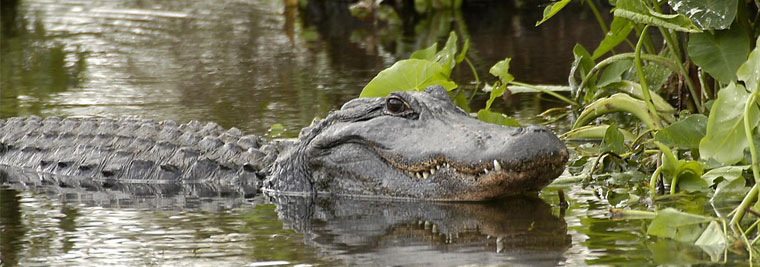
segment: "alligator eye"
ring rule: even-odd
[[[397,97],[390,97],[386,99],[386,108],[389,112],[394,113],[401,113],[407,110],[408,107],[406,103],[401,99]]]

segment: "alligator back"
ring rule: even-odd
[[[251,190],[258,190],[264,171],[272,160],[260,149],[265,139],[251,135],[245,135],[239,129],[233,128],[226,130],[214,123],[203,125],[197,121],[179,125],[173,121],[95,119],[91,118],[79,119],[50,117],[43,119],[39,117],[0,119],[0,169],[19,168],[41,174],[36,180],[24,175],[2,175],[3,182],[54,184],[63,186],[67,183],[78,181],[96,182],[102,185],[133,183],[164,184],[180,183],[185,184],[203,183],[240,185]]]

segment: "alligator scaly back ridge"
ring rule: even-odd
[[[87,118],[81,119],[71,119],[29,117],[0,120],[0,165],[19,167],[53,175],[41,175],[39,181],[15,181],[36,184],[51,184],[76,183],[83,180],[100,182],[104,184],[115,183],[177,183],[190,184],[211,182],[221,184],[237,185],[248,194],[255,193],[260,187],[266,169],[276,155],[269,155],[263,152],[273,150],[263,147],[265,140],[259,136],[246,135],[236,127],[226,130],[215,123],[202,124],[196,120],[180,125],[173,121],[161,121],[125,119],[120,120]],[[69,179],[79,176],[83,179]]]

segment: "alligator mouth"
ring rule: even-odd
[[[419,180],[426,180],[435,178],[452,176],[466,178],[472,178],[477,181],[483,178],[518,173],[536,173],[538,169],[549,170],[563,169],[568,157],[566,149],[560,152],[549,152],[546,157],[523,162],[519,161],[500,160],[496,159],[491,160],[474,164],[467,164],[454,162],[444,157],[438,157],[425,162],[413,164],[406,164],[383,157],[392,166],[406,174],[409,178]]]

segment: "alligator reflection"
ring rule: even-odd
[[[300,240],[299,236],[288,235],[287,241],[269,240],[263,237],[283,235],[282,228],[289,228],[303,235],[305,245],[318,251],[319,258],[330,261],[338,260],[350,265],[424,265],[443,266],[468,264],[507,263],[554,265],[565,261],[564,254],[571,244],[565,220],[552,215],[552,207],[536,196],[523,196],[482,203],[424,202],[331,198],[323,197],[315,198],[284,196],[270,196],[247,198],[242,189],[231,186],[166,184],[113,184],[105,188],[94,183],[67,183],[48,185],[30,182],[35,174],[8,169],[0,172],[0,184],[5,184],[0,195],[0,228],[6,231],[0,238],[0,250],[6,263],[17,262],[18,253],[25,250],[24,240],[32,237],[24,231],[23,215],[19,206],[20,197],[18,191],[43,193],[62,202],[60,221],[53,227],[72,234],[63,236],[61,251],[65,254],[72,249],[83,249],[82,231],[91,231],[76,225],[75,220],[100,221],[86,209],[68,208],[73,204],[98,207],[116,212],[128,210],[143,210],[169,212],[165,215],[140,213],[141,220],[126,222],[115,229],[150,228],[156,217],[169,217],[177,211],[194,210],[210,211],[210,219],[233,210],[234,225],[247,225],[242,228],[231,228],[229,234],[245,234],[244,242],[254,246],[243,245],[239,249],[254,260],[312,261],[317,259],[297,255],[284,258],[260,254],[274,247],[286,248],[307,253],[297,244],[293,244],[291,237]],[[174,222],[170,219],[160,227],[167,239],[178,238],[171,234],[172,229],[199,233],[205,231],[203,218],[195,217],[196,222],[183,222],[180,215]],[[147,246],[159,249],[162,243],[149,237],[130,233],[112,233],[154,244]],[[180,257],[199,257],[180,248],[176,248]],[[194,239],[183,241],[202,245],[212,241],[205,239]],[[276,210],[281,226],[272,215],[271,219],[263,219]],[[115,247],[117,251],[133,249],[129,247]],[[241,244],[226,244],[228,249]]]
[[[457,203],[386,201],[350,199],[289,197],[280,196],[269,199],[277,205],[279,217],[286,226],[305,234],[305,243],[318,247],[332,257],[341,258],[352,265],[417,265],[422,264],[436,266],[472,264],[507,261],[517,263],[542,264],[556,264],[563,261],[563,253],[570,247],[571,237],[567,233],[566,224],[563,219],[553,216],[550,205],[535,196],[521,196],[485,203]]]

